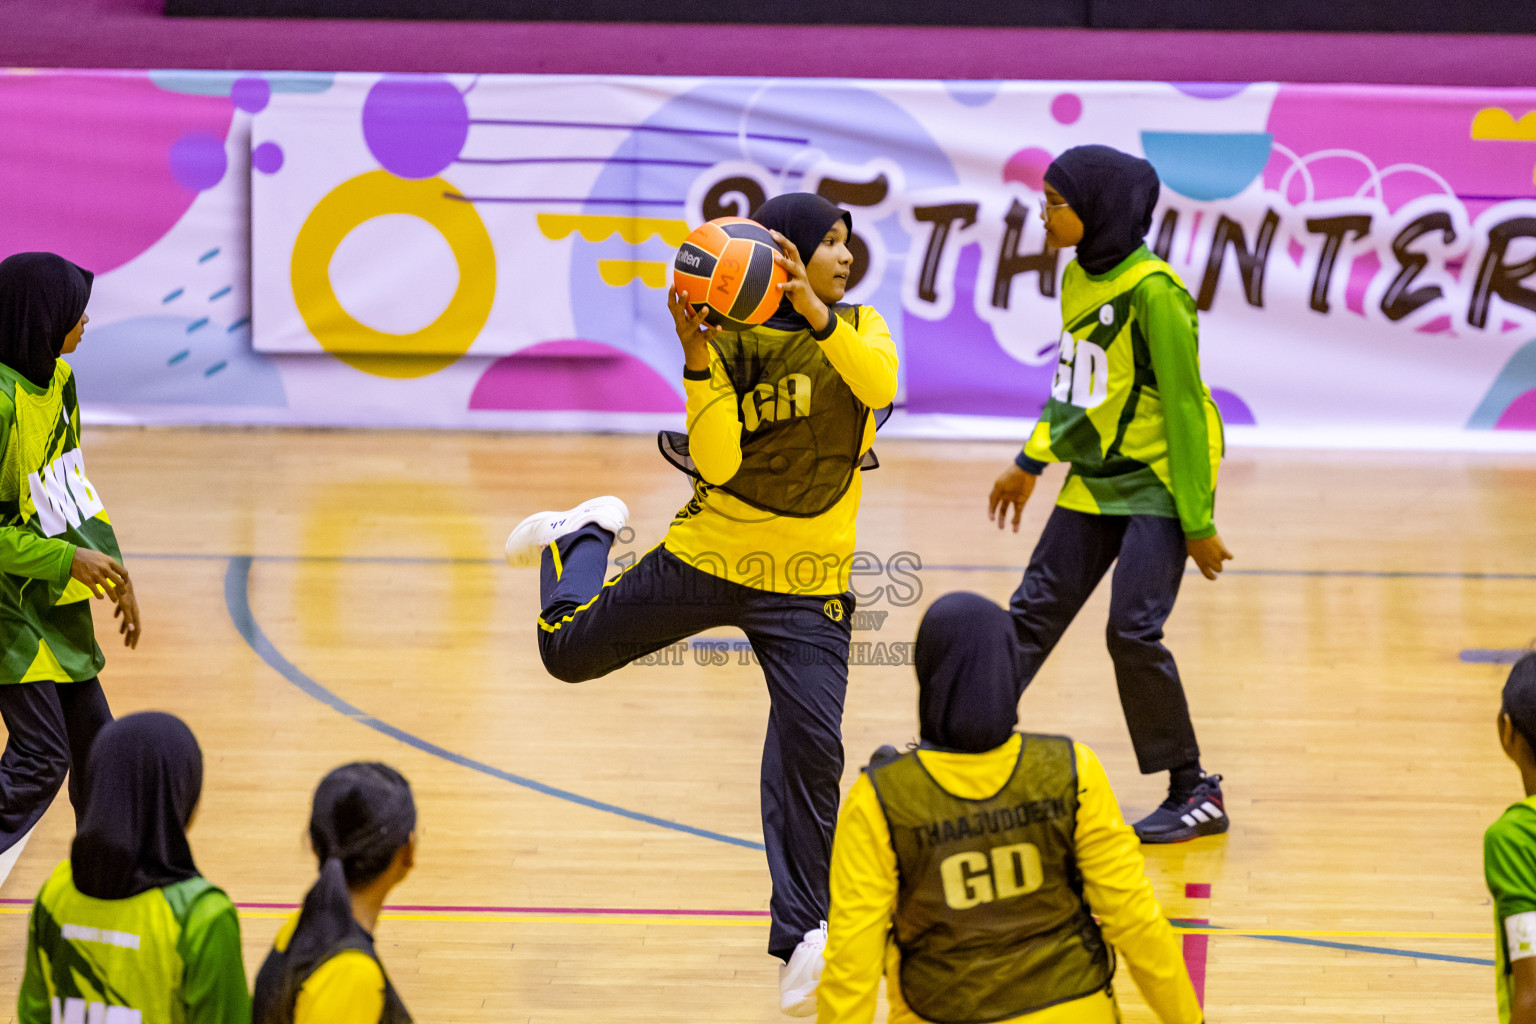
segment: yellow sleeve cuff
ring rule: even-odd
[[[377,962],[359,950],[346,950],[329,959],[304,982],[295,1005],[294,1024],[377,1024],[383,1012],[384,1000],[384,975]]]

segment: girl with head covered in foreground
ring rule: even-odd
[[[60,863],[36,899],[29,924],[26,966],[18,1002],[18,1024],[58,1024],[62,1021],[130,1020],[149,1024],[248,1024],[250,1011],[236,910],[227,895],[202,877],[193,860],[186,835],[201,795],[203,762],[200,749],[190,729],[178,718],[155,711],[128,715],[102,729],[89,758],[91,785],[69,858]]]
[[[1019,657],[1010,614],[980,595],[954,592],[938,599],[924,615],[915,646],[921,743],[903,755],[885,747],[852,787],[839,818],[831,869],[832,904],[818,1006],[820,1024],[866,1024],[873,1019],[879,980],[886,976],[890,1024],[1115,1024],[1119,1019],[1111,991],[1116,949],[1162,1024],[1199,1024],[1202,1014],[1175,935],[1152,892],[1135,835],[1125,822],[1094,752],[1065,737],[1016,732]]]

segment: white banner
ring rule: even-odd
[[[785,191],[819,191],[853,211],[858,267],[850,296],[883,312],[902,352],[902,388],[894,429],[935,435],[1020,437],[1046,398],[1059,323],[1058,286],[1066,257],[1046,252],[1037,210],[1043,173],[1053,156],[1073,145],[1102,142],[1151,159],[1165,186],[1148,240],[1173,265],[1201,306],[1201,361],[1234,440],[1278,444],[1527,447],[1536,435],[1536,91],[1382,87],[449,76],[50,72],[0,75],[0,117],[16,144],[0,153],[0,189],[29,198],[0,219],[0,249],[52,248],[99,272],[87,343],[74,358],[89,415],[126,421],[645,429],[674,424],[682,408],[680,352],[664,302],[673,251],[691,227]]]

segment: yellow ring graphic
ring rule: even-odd
[[[352,178],[328,193],[309,214],[296,237],[291,262],[291,281],[295,304],[308,329],[325,351],[354,368],[379,376],[405,378],[425,376],[445,368],[464,355],[487,323],[495,296],[495,255],[491,237],[472,203],[453,198],[461,193],[445,179],[405,180],[380,169]],[[438,230],[450,246],[459,268],[459,283],[446,309],[431,324],[414,333],[398,334],[380,331],[363,324],[346,311],[335,294],[328,271],[336,250],[349,233],[367,220],[390,214],[406,214],[420,218]]]

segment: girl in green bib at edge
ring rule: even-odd
[[[416,811],[409,784],[398,772],[383,763],[345,764],[329,773],[316,789],[310,823],[310,841],[321,865],[320,878],[306,895],[302,908],[281,929],[255,981],[253,1024],[410,1024],[410,1016],[376,957],[373,935],[387,893],[407,876],[414,864]]]
[[[29,921],[27,954],[17,1011],[18,1024],[57,1024],[61,1021],[141,1024],[246,1024],[251,1016],[236,910],[227,895],[200,875],[185,836],[200,798],[203,760],[194,735],[179,718],[155,711],[125,716],[102,730],[89,757],[91,786],[70,857],[59,864],[37,897]]]
[[[80,448],[80,416],[72,368],[58,356],[71,353],[82,341],[93,274],[54,254],[29,251],[0,260],[0,710],[9,736],[0,763],[0,864],[17,847],[47,809],[67,776],[78,825],[83,809],[85,764],[95,736],[113,718],[97,677],[106,660],[95,638],[88,597],[112,599],[126,646],[136,647],[140,634],[138,605],[102,498],[87,478]]]

